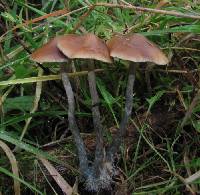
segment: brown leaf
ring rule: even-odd
[[[49,172],[55,181],[61,189],[62,190],[64,194],[69,195],[71,195],[73,193],[73,189],[72,188],[66,181],[59,173],[51,164],[50,162],[49,162],[45,159],[40,157],[39,160],[40,158],[40,160]]]

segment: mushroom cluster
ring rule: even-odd
[[[156,64],[163,65],[168,63],[168,59],[156,45],[140,34],[124,35],[117,35],[112,38],[106,43],[95,35],[90,33],[91,34],[80,35],[72,34],[55,37],[43,46],[32,53],[31,58],[35,61],[40,63],[51,62],[60,62],[61,70],[61,77],[68,101],[68,116],[69,128],[72,132],[78,153],[80,170],[82,175],[86,181],[86,189],[93,191],[97,191],[101,189],[110,188],[113,181],[112,178],[115,174],[114,161],[115,154],[117,153],[125,135],[128,122],[132,112],[133,98],[133,89],[135,77],[135,64],[132,62],[152,62]],[[117,133],[109,147],[105,151],[103,143],[103,128],[101,121],[99,107],[99,98],[96,86],[96,81],[94,69],[94,60],[96,60],[108,63],[112,63],[115,57],[124,60],[130,61],[129,69],[129,73],[126,91],[126,99],[124,113]],[[94,128],[96,132],[96,146],[94,162],[92,166],[89,166],[87,155],[83,139],[81,138],[79,129],[75,117],[75,105],[74,94],[67,73],[66,64],[71,62],[72,59],[79,59],[77,58],[88,59],[89,66],[88,79],[92,103],[92,112]]]

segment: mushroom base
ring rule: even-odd
[[[99,171],[99,175],[97,176],[95,172],[94,168],[92,168],[91,173],[87,178],[85,183],[86,189],[86,190],[90,191],[97,192],[104,189],[107,190],[111,190],[111,186],[114,182],[113,181],[113,177],[118,174],[117,173],[116,169],[113,164],[114,163],[109,162],[105,162],[102,167]]]

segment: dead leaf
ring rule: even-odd
[[[67,183],[65,179],[61,176],[57,170],[52,166],[50,162],[45,159],[40,157],[39,160],[40,158],[40,160],[48,171],[49,171],[50,174],[61,189],[65,195],[72,195],[73,191],[72,187]]]

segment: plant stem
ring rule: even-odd
[[[107,159],[109,162],[113,160],[113,158],[114,154],[118,151],[121,144],[124,136],[125,136],[127,126],[129,118],[130,118],[132,111],[133,103],[133,89],[135,78],[135,65],[131,63],[130,62],[129,69],[129,73],[127,85],[126,92],[126,99],[125,106],[124,115],[121,121],[120,125],[119,130],[116,135],[115,137],[114,137],[109,149],[108,150]]]
[[[155,13],[165,15],[171,15],[176,17],[187,18],[196,19],[200,20],[200,16],[198,15],[193,15],[185,14],[180,12],[164,10],[159,9],[155,9],[143,7],[135,6],[130,4],[130,5],[117,4],[111,3],[106,3],[102,2],[104,3],[98,2],[100,3],[97,3],[91,6],[100,6],[112,8],[130,9],[137,11],[146,12]]]
[[[101,168],[104,156],[103,145],[103,127],[101,121],[100,113],[99,108],[99,102],[100,102],[96,86],[96,78],[94,70],[94,61],[92,60],[90,60],[89,65],[90,70],[88,74],[88,78],[89,86],[92,102],[92,112],[94,128],[96,132],[96,148],[95,153],[94,170],[97,177]]]
[[[83,140],[80,135],[80,132],[75,119],[75,104],[74,95],[71,84],[70,83],[69,77],[68,77],[66,69],[64,65],[61,65],[61,77],[68,100],[68,117],[69,127],[73,135],[76,145],[78,151],[78,155],[79,159],[80,169],[84,176],[86,176],[88,171],[88,163],[87,154],[85,148],[85,146]]]

